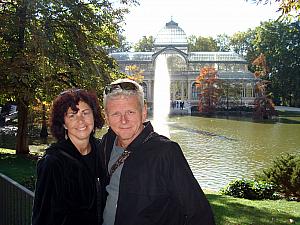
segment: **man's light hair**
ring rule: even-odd
[[[106,94],[104,90],[103,96],[103,100],[104,108],[106,111],[107,102],[108,100],[113,99],[120,96],[136,96],[138,97],[141,108],[141,110],[144,106],[144,94],[143,87],[136,82],[127,78],[122,78],[124,79],[119,79],[111,83],[110,85],[115,85],[123,83],[131,83],[135,85],[136,86],[136,90],[126,90],[119,88],[121,89],[116,89]]]

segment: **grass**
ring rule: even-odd
[[[250,200],[230,197],[206,190],[204,190],[214,212],[217,225],[273,225],[300,224],[300,202],[296,202],[283,200]],[[0,172],[10,177],[20,183],[32,189],[32,184],[35,179],[36,167],[36,162],[37,156],[29,157],[16,155],[14,150],[0,148]]]
[[[283,200],[250,200],[238,198],[234,198],[229,196],[221,195],[214,193],[205,192],[208,199],[213,209],[215,217],[217,224],[222,225],[262,225],[269,225],[274,224],[278,225],[291,224],[300,224],[300,203]]]
[[[25,155],[15,155],[15,150],[6,149],[0,148],[0,173],[2,173],[31,190],[35,189],[34,188],[34,184],[36,175],[36,158],[38,157],[32,156],[29,157]]]

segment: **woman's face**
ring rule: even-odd
[[[94,119],[93,112],[90,106],[86,103],[82,101],[79,101],[77,108],[79,109],[77,112],[72,110],[73,109],[69,108],[68,109],[64,117],[64,122],[65,122],[64,126],[68,133],[68,136],[74,144],[79,143],[80,143],[89,139],[90,135],[94,128]]]

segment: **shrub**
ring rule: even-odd
[[[300,200],[300,155],[292,154],[286,154],[278,157],[274,160],[272,165],[268,168],[263,170],[262,174],[255,175],[258,179],[273,183],[276,191],[282,194],[288,198],[295,198]]]
[[[34,191],[35,187],[36,177],[34,176],[28,176],[30,177],[26,177],[21,180],[20,184],[27,188],[28,189],[32,191]]]
[[[221,194],[229,195],[235,197],[249,199],[253,200],[270,199],[274,199],[276,198],[274,186],[271,184],[264,181],[260,181],[247,179],[235,179],[223,188],[220,191]]]

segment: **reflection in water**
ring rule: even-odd
[[[170,130],[170,138],[179,143],[196,178],[203,188],[209,189],[217,191],[233,179],[245,177],[249,178],[253,177],[255,173],[267,167],[277,156],[286,152],[293,153],[297,152],[300,153],[300,140],[299,136],[300,130],[300,124],[290,124],[274,123],[270,124],[256,123],[249,121],[212,118],[195,117],[189,116],[182,116],[180,117],[171,117],[166,124]],[[295,119],[300,122],[300,117]]]
[[[218,137],[224,139],[230,140],[234,140],[236,139],[231,138],[221,135],[216,134],[211,132],[209,132],[202,130],[195,129],[181,126],[172,124],[168,125],[171,126],[174,128],[183,130],[193,133],[202,134],[207,136],[211,136]]]
[[[159,55],[158,55],[155,61],[155,65],[154,94],[154,100],[153,125],[155,130],[159,133],[168,137],[170,137],[169,127],[166,123],[169,113],[170,109],[169,104],[170,106],[170,78],[167,65],[167,55],[163,54]]]

